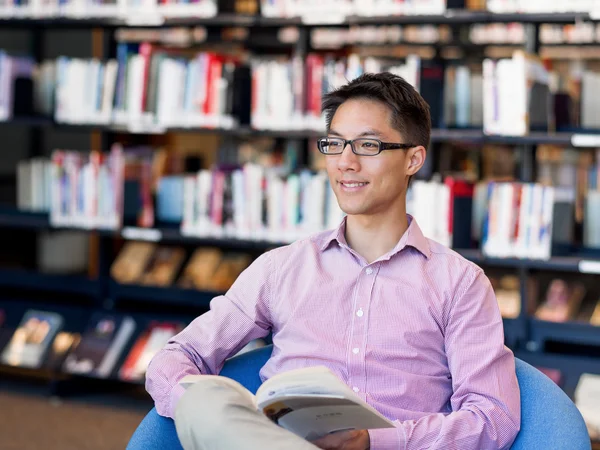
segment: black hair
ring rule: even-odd
[[[340,105],[351,99],[365,99],[378,101],[386,105],[391,110],[391,125],[402,134],[407,143],[428,148],[431,132],[431,121],[429,105],[415,89],[405,80],[401,77],[388,72],[381,73],[365,73],[343,86],[323,96],[322,108],[326,118],[327,131],[330,129],[332,119]]]

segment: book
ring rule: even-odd
[[[588,373],[583,373],[580,377],[574,395],[574,400],[577,407],[584,419],[586,423],[591,440],[600,439],[600,376]]]
[[[31,368],[37,368],[41,367],[47,352],[54,338],[63,325],[63,317],[57,313],[35,310],[28,310],[23,317],[19,325],[13,334],[10,341],[2,353],[1,359],[2,363],[13,366],[17,366]]]
[[[45,368],[55,371],[59,371],[68,355],[73,349],[77,347],[81,337],[78,333],[73,333],[62,331],[56,335],[44,364]]]
[[[193,289],[210,289],[212,277],[219,265],[223,256],[222,252],[217,248],[200,248],[195,250],[177,284],[182,288]]]
[[[600,301],[598,301],[595,307],[591,317],[590,320],[590,324],[596,326],[600,326]]]
[[[234,380],[225,377],[210,375],[187,375],[178,383],[187,389],[196,383],[201,383],[210,379],[216,380],[238,391],[252,402],[258,410],[275,423],[307,440],[314,440],[334,432],[356,429],[394,428],[395,424],[364,401],[346,385],[330,369],[321,366],[294,370],[276,375],[264,382],[254,395]]]
[[[161,246],[156,249],[149,262],[146,270],[142,275],[139,281],[141,285],[168,286],[172,283],[181,266],[185,257],[185,252],[183,248]]]
[[[111,275],[113,279],[120,283],[134,283],[138,282],[148,264],[148,263],[156,249],[156,244],[144,242],[127,242],[124,246],[117,258],[111,267]]]
[[[576,313],[580,306],[582,301],[586,294],[586,290],[583,284],[578,282],[572,283],[568,283],[560,279],[553,279],[550,284],[547,291],[545,300],[540,306],[535,313],[536,318],[547,321],[560,322],[565,322],[574,318]]]
[[[149,363],[156,353],[164,347],[170,339],[183,329],[183,324],[177,323],[153,321],[136,341],[119,371],[119,377],[124,380],[133,381],[143,380]]]
[[[104,378],[109,377],[125,347],[136,327],[135,321],[130,317],[121,317],[98,313],[92,317],[90,324],[84,333],[80,343],[74,351],[68,355],[63,366],[64,370],[70,373],[91,375]]]

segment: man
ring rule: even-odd
[[[424,237],[415,221],[405,213],[407,182],[424,164],[431,126],[428,104],[406,81],[388,73],[363,75],[325,97],[323,108],[327,118],[328,136],[317,143],[324,154],[330,182],[342,210],[348,215],[339,227],[261,255],[238,279],[226,294],[213,300],[210,311],[195,320],[157,355],[148,368],[147,387],[161,415],[173,417],[184,448],[231,449],[342,449],[346,450],[415,449],[486,449],[509,448],[520,427],[520,401],[513,354],[504,346],[502,321],[491,285],[481,269],[450,250]],[[176,383],[187,374],[218,374],[225,360],[251,340],[273,332],[273,355],[260,372],[263,380],[280,372],[309,366],[326,365],[373,407],[398,424],[396,428],[335,433],[311,444],[270,422],[254,410],[249,402],[223,386],[199,383],[185,392]]]

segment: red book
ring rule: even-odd
[[[452,177],[446,177],[444,183],[449,189],[449,201],[450,203],[448,211],[449,211],[448,218],[448,230],[451,237],[453,234],[454,213],[455,199],[458,197],[465,197],[472,198],[474,193],[474,185],[471,183],[464,180],[460,180]]]
[[[316,117],[320,117],[321,113],[322,91],[323,76],[324,66],[323,59],[320,55],[316,55],[313,68],[312,75],[312,87],[311,91],[312,99],[312,105],[311,114]]]
[[[147,111],[148,87],[149,79],[152,53],[153,49],[153,45],[147,42],[142,42],[139,47],[139,53],[143,58],[144,62],[143,89],[141,111]]]
[[[211,115],[216,114],[216,104],[218,96],[218,81],[222,75],[222,60],[216,53],[207,53],[208,57],[207,64],[207,71],[208,75],[207,78],[205,102],[203,106],[203,113],[206,115]]]
[[[175,335],[184,328],[180,323],[161,322],[153,321],[135,342],[119,372],[119,378],[126,380],[143,380],[149,363],[156,353],[162,349],[174,335]]]

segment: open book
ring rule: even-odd
[[[334,432],[355,429],[393,428],[394,424],[360,398],[332,372],[324,366],[319,366],[290,371],[275,376],[264,382],[255,395],[233,380],[225,377],[206,375],[187,375],[179,383],[186,388],[197,382],[217,378],[221,382],[236,389],[249,398],[259,411],[279,425],[307,440],[313,440]]]

